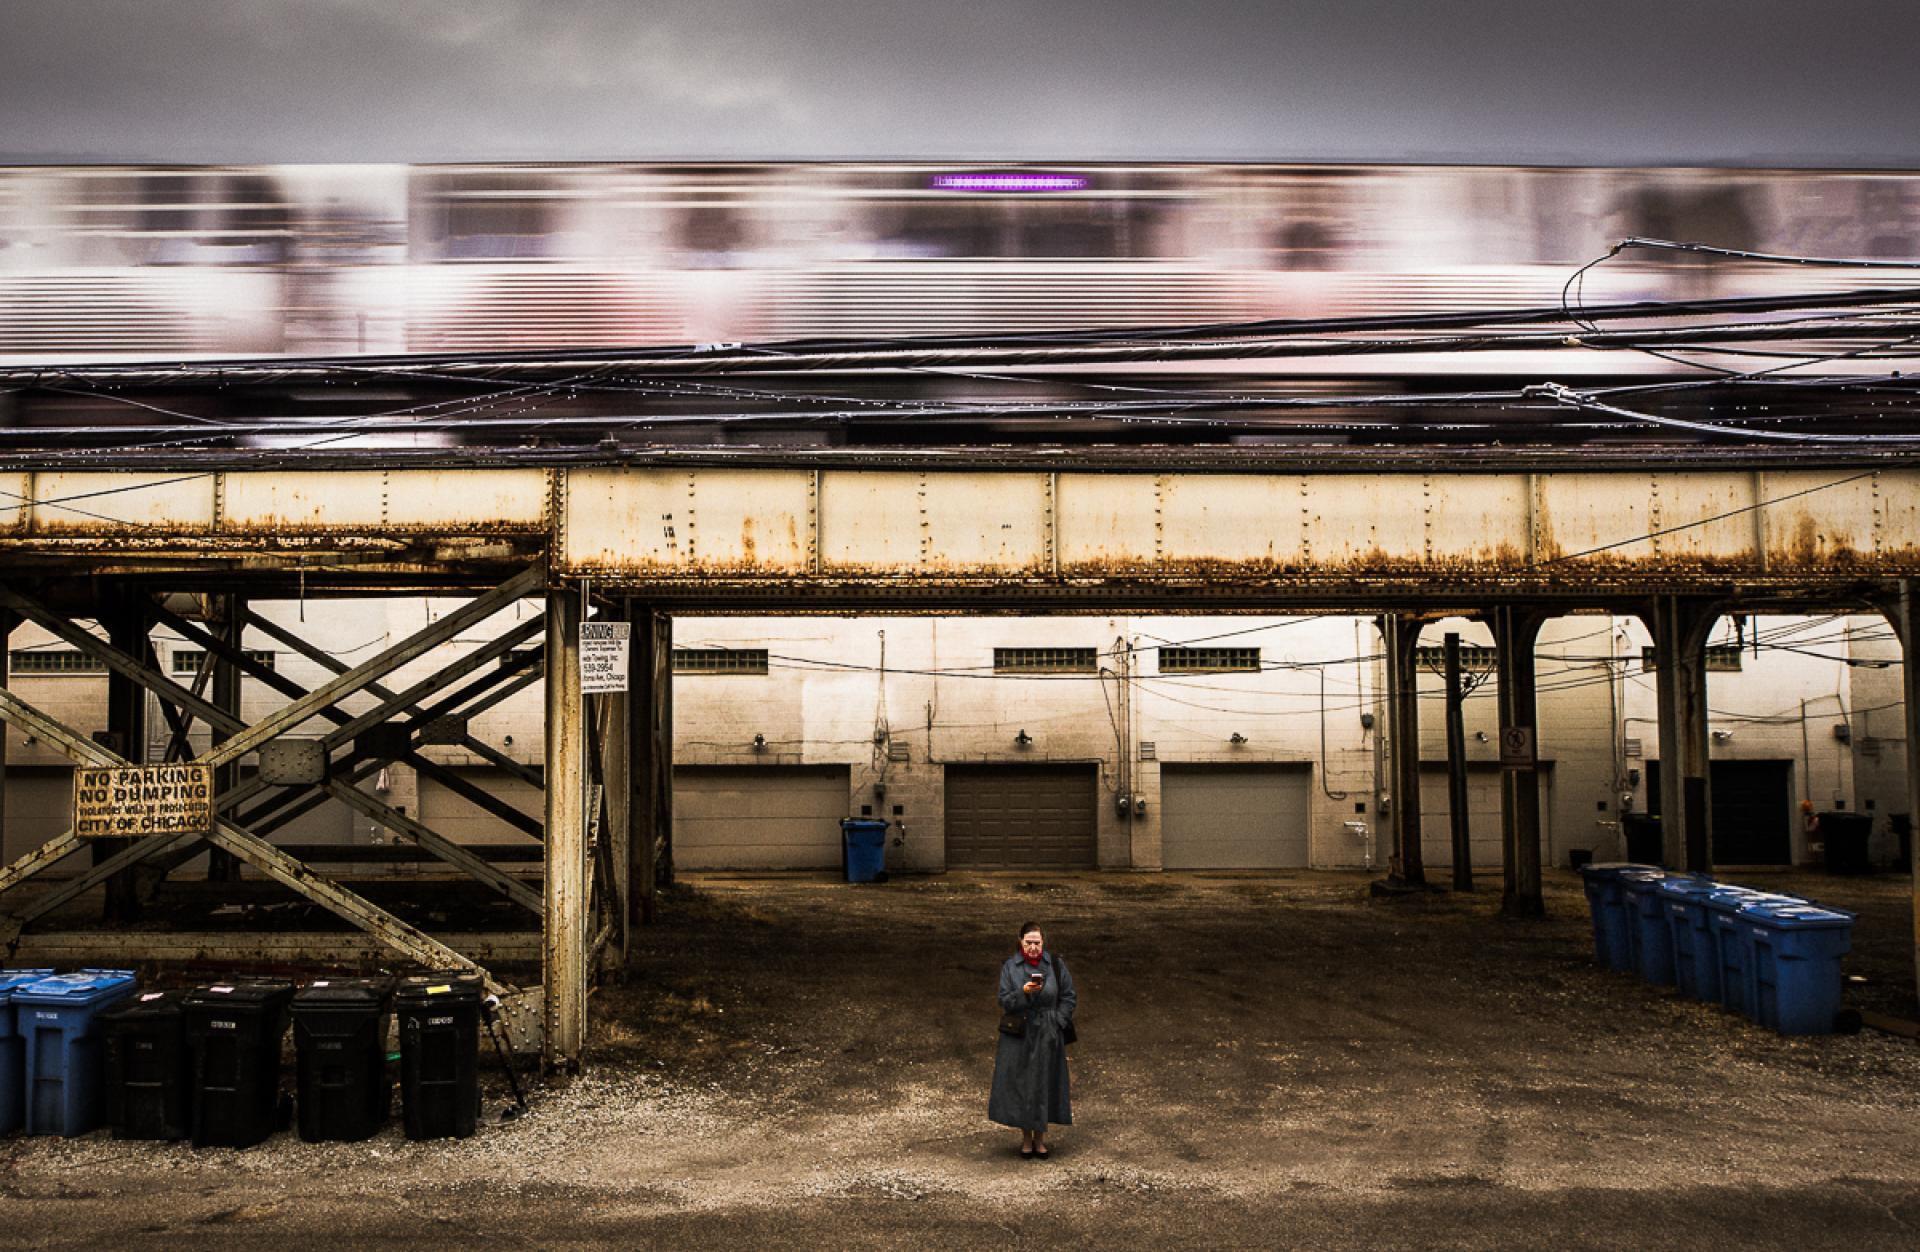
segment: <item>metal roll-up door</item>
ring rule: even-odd
[[[685,870],[751,869],[827,869],[841,866],[840,820],[849,814],[850,767],[842,766],[679,766],[673,776],[674,864]]]
[[[1257,766],[1161,765],[1162,864],[1167,869],[1266,869],[1307,867],[1310,858],[1311,767],[1303,764],[1276,764]]]
[[[945,770],[946,862],[949,869],[1082,869],[1097,865],[1095,766],[1089,765],[948,765]]]
[[[6,773],[4,852],[4,863],[10,863],[66,832],[72,826],[72,768],[64,766],[16,766],[8,766]],[[62,876],[88,864],[84,857],[76,857],[48,872]]]

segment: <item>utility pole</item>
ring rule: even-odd
[[[1445,728],[1454,890],[1473,891],[1473,870],[1471,856],[1467,769],[1465,750],[1460,644],[1458,632],[1448,632],[1444,639],[1444,655],[1446,694]]]

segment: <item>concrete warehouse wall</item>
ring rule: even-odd
[[[1290,767],[1307,772],[1306,847],[1314,867],[1381,865],[1393,796],[1383,789],[1385,713],[1378,633],[1369,618],[1114,615],[1081,617],[691,618],[675,621],[677,648],[765,648],[767,673],[678,674],[675,681],[675,754],[679,766],[834,766],[846,769],[847,813],[886,817],[902,842],[889,855],[901,870],[944,869],[946,764],[1082,762],[1097,770],[1096,841],[1102,868],[1159,869],[1163,859],[1163,772],[1169,767]],[[1793,800],[1874,813],[1874,856],[1892,857],[1888,814],[1905,810],[1899,674],[1897,652],[1883,621],[1868,617],[1749,618],[1739,671],[1709,674],[1714,759],[1793,761]],[[1647,806],[1649,760],[1659,755],[1653,673],[1641,668],[1648,632],[1635,618],[1583,615],[1550,621],[1538,645],[1545,857],[1559,865],[1576,849],[1607,859],[1624,855],[1620,817]],[[254,608],[353,664],[449,610],[455,601],[419,598],[261,603]],[[43,809],[57,793],[62,758],[8,730],[7,759],[24,782],[10,799],[6,857],[18,857],[55,816],[17,812],[28,790]],[[104,675],[15,673],[11,683],[21,696],[85,731],[104,725]],[[472,721],[471,733],[519,762],[541,762],[542,702],[537,684]],[[995,674],[994,648],[1091,648],[1097,660],[1092,674]],[[1254,672],[1163,673],[1160,647],[1259,648]],[[395,690],[540,611],[527,602],[420,660],[386,684]],[[1483,770],[1497,763],[1496,700],[1487,680],[1465,702],[1469,760]],[[1421,758],[1444,761],[1442,678],[1421,673]],[[329,677],[323,668],[256,634],[246,646],[274,652],[279,671],[310,687]],[[418,815],[422,796],[412,769],[387,770],[384,798]],[[1426,627],[1421,642],[1437,649],[1450,629],[1472,646],[1491,643],[1484,625],[1453,618]],[[1430,779],[1426,807],[1429,857],[1447,845],[1443,800],[1436,806]],[[282,698],[248,679],[243,704],[248,721],[267,714]],[[460,821],[460,838],[523,838],[489,817]],[[13,651],[66,647],[29,625],[14,631]],[[478,768],[480,759],[456,747],[430,751],[446,764]],[[386,837],[356,814],[351,837],[373,843]],[[1473,814],[1480,831],[1498,831],[1498,808]],[[1712,636],[1717,646],[1736,640],[1733,622],[1723,619]],[[1811,858],[1796,815],[1792,857]],[[166,736],[156,713],[151,736],[156,756]],[[176,643],[157,630],[164,668]],[[1118,795],[1139,801],[1120,813]]]

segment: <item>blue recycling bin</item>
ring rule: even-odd
[[[1629,972],[1635,969],[1634,924],[1626,908],[1619,876],[1631,872],[1660,872],[1659,867],[1636,863],[1591,863],[1579,869],[1589,906],[1597,961],[1616,970]]]
[[[1763,900],[1744,905],[1735,916],[1738,924],[1748,927],[1751,958],[1752,1014],[1756,1021],[1785,1035],[1809,1035],[1830,1033],[1841,1002],[1842,984],[1841,960],[1849,951],[1854,916],[1847,912],[1797,901]]]
[[[135,993],[135,977],[131,970],[90,970],[48,977],[14,990],[12,997],[16,1027],[25,1040],[26,1132],[31,1135],[79,1135],[101,1124],[104,1114],[103,1036],[94,1023],[96,1014]]]
[[[1754,963],[1753,927],[1742,920],[1741,912],[1748,905],[1761,902],[1803,903],[1793,897],[1736,886],[1723,886],[1706,896],[1719,979],[1719,1002],[1727,1011],[1737,1012],[1757,1020],[1756,996],[1753,979]]]
[[[1723,886],[1708,878],[1686,875],[1670,875],[1659,883],[1659,896],[1664,907],[1674,965],[1674,983],[1681,994],[1696,1000],[1718,1003],[1720,996],[1719,959],[1706,897]]]
[[[846,881],[850,883],[867,883],[885,881],[885,846],[887,823],[882,819],[842,819],[844,869]]]
[[[24,1123],[25,1046],[23,1037],[15,1028],[14,1011],[11,1006],[12,992],[18,988],[51,976],[52,969],[0,971],[0,1136],[21,1129]]]
[[[1627,916],[1635,968],[1646,981],[1655,985],[1673,985],[1675,981],[1675,954],[1670,927],[1666,920],[1665,899],[1660,890],[1669,875],[1661,870],[1624,871],[1618,877],[1622,898],[1622,907]]]

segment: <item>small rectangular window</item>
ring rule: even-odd
[[[996,673],[1094,673],[1097,668],[1096,649],[1073,647],[1007,647],[994,649],[994,669]]]
[[[1259,647],[1163,647],[1158,649],[1160,673],[1225,672],[1257,671],[1261,669],[1260,651]]]
[[[199,674],[206,664],[207,653],[204,649],[177,648],[172,651],[170,665],[173,675],[189,676]],[[268,650],[250,650],[246,654],[250,660],[268,669],[275,669],[275,652]]]
[[[1743,667],[1743,654],[1741,646],[1737,644],[1707,645],[1705,649],[1705,669],[1710,672],[1740,672]],[[1642,669],[1648,673],[1658,669],[1657,650],[1650,645],[1642,648]]]
[[[71,648],[15,649],[10,654],[10,671],[16,674],[94,674],[107,672],[104,663],[98,658]]]
[[[769,652],[764,649],[735,649],[725,648],[685,649],[675,648],[672,655],[672,668],[675,673],[696,674],[764,674],[768,672]]]
[[[1495,667],[1497,659],[1496,649],[1492,646],[1462,644],[1459,650],[1461,667],[1466,671],[1490,671]],[[1433,673],[1445,673],[1445,651],[1443,647],[1422,646],[1417,649],[1417,663],[1419,667]]]

